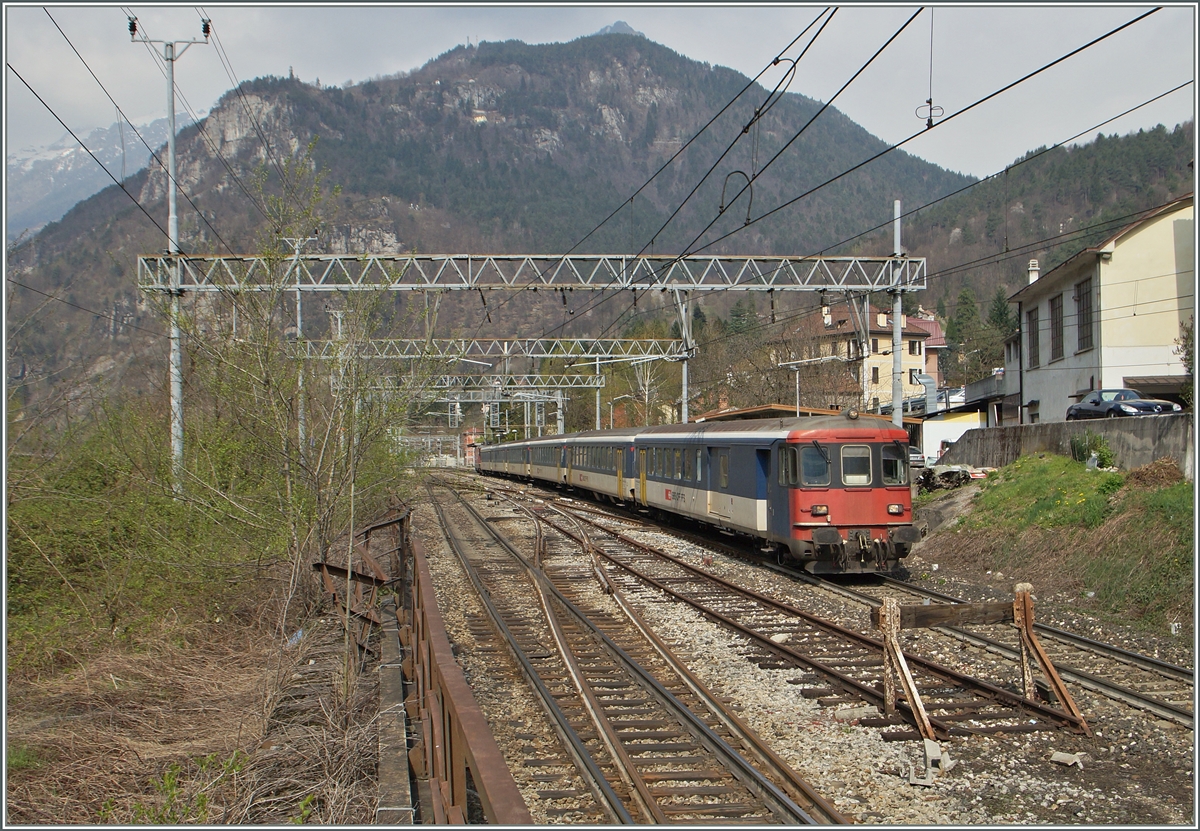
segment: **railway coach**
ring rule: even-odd
[[[588,432],[482,447],[477,459],[480,472],[548,482],[588,492],[600,498],[692,519],[723,532],[754,537],[781,559],[791,559],[813,573],[893,572],[921,535],[913,524],[906,431],[885,422],[849,411],[846,415],[689,424]]]

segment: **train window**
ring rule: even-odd
[[[820,448],[813,446],[805,446],[800,449],[800,465],[801,483],[805,486],[824,486],[830,484],[830,465],[827,457]]]
[[[719,452],[719,483],[721,488],[727,488],[729,477],[729,458],[727,449]]]
[[[685,481],[692,481],[694,477],[694,473],[693,456],[690,451],[683,451],[683,460],[684,464],[683,477]]]
[[[695,462],[696,480],[698,482],[702,481],[702,450],[697,447],[695,456],[696,460]]]
[[[674,452],[674,478],[678,480],[682,479],[683,472],[682,457],[682,451],[677,448]]]
[[[670,449],[665,449],[664,451],[666,466],[666,478],[673,478],[675,470],[675,458]]]
[[[871,469],[870,446],[861,445],[848,445],[842,447],[841,453],[842,463],[842,481],[844,485],[871,485]]]
[[[797,451],[796,447],[781,446],[779,454],[779,484],[787,486],[789,485],[793,486],[798,484],[797,460]]]
[[[907,483],[908,462],[906,453],[900,445],[896,444],[882,446],[882,473],[884,485],[902,485]]]

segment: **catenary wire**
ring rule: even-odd
[[[939,121],[933,128],[925,128],[900,142],[890,146],[860,163],[752,220],[745,225],[713,240],[698,249],[690,250],[707,229],[701,232],[685,250],[683,254],[671,259],[665,267],[669,267],[686,257],[708,248],[804,198],[872,162],[934,128],[939,127],[958,116],[1005,92],[1125,29],[1157,11],[1160,7],[1151,10],[1094,39],[1083,45],[995,91]],[[628,308],[617,319],[628,312]],[[563,328],[559,326],[549,331]]]
[[[860,69],[852,75],[831,99],[823,104],[818,110],[766,164],[755,175],[756,179],[781,156],[833,102],[856,79],[860,76],[904,30],[919,14],[921,10],[919,8],[900,28],[896,33],[892,35]],[[684,202],[691,198],[712,172],[732,149],[742,135],[747,133],[743,129],[720,157],[704,175],[700,181],[685,198]],[[717,215],[692,243],[685,247],[685,253],[676,258],[672,258],[665,267],[669,267],[680,261],[686,254],[686,249],[693,245],[717,221],[723,216],[723,209]],[[683,207],[682,203],[651,238],[652,242],[667,226]],[[749,182],[729,200],[729,206],[736,202],[740,196],[751,186]],[[824,30],[825,25],[833,18],[832,14],[826,20],[822,27],[814,36],[808,45],[810,47]],[[605,300],[591,302],[583,311],[588,311]],[[565,324],[565,322],[547,331],[552,332],[561,330]],[[756,122],[762,111],[756,111],[752,124]],[[650,243],[646,243],[638,253],[639,257],[646,249]],[[616,319],[618,320],[627,312],[628,308]],[[774,90],[768,97],[768,103],[774,94]],[[635,292],[636,299],[636,287],[630,286],[631,290]],[[801,56],[807,52],[807,46]],[[544,331],[543,336],[548,333]],[[610,327],[605,332],[609,331]]]
[[[568,256],[582,245],[588,239],[616,216],[628,204],[645,189],[677,159],[727,111],[772,67],[778,64],[785,53],[789,50],[830,10],[827,6],[801,33],[794,38],[772,60],[711,118],[629,197],[621,202],[613,211],[572,246],[563,256]],[[553,265],[540,272],[523,287],[528,288],[554,266]],[[514,299],[515,295],[511,295],[495,307],[498,311]]]
[[[941,126],[1024,82],[1133,25],[1161,9],[1156,7],[1083,45],[951,114],[929,128],[924,128],[905,139],[888,147],[831,179],[787,201],[751,220],[743,226],[714,239],[695,251],[686,251],[685,256],[704,250],[732,236],[750,226],[794,204],[802,199],[908,143],[918,137]]]

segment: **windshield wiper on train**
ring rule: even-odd
[[[827,465],[831,464],[830,463],[830,458],[826,450],[823,446],[819,444],[818,440],[812,439],[812,444],[818,449]]]

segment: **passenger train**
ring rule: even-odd
[[[907,432],[887,422],[848,411],[844,415],[684,424],[583,432],[479,447],[476,462],[478,472],[549,483],[594,494],[597,498],[686,517],[727,533],[758,537],[764,547],[816,574],[893,572],[921,535],[913,523]]]

